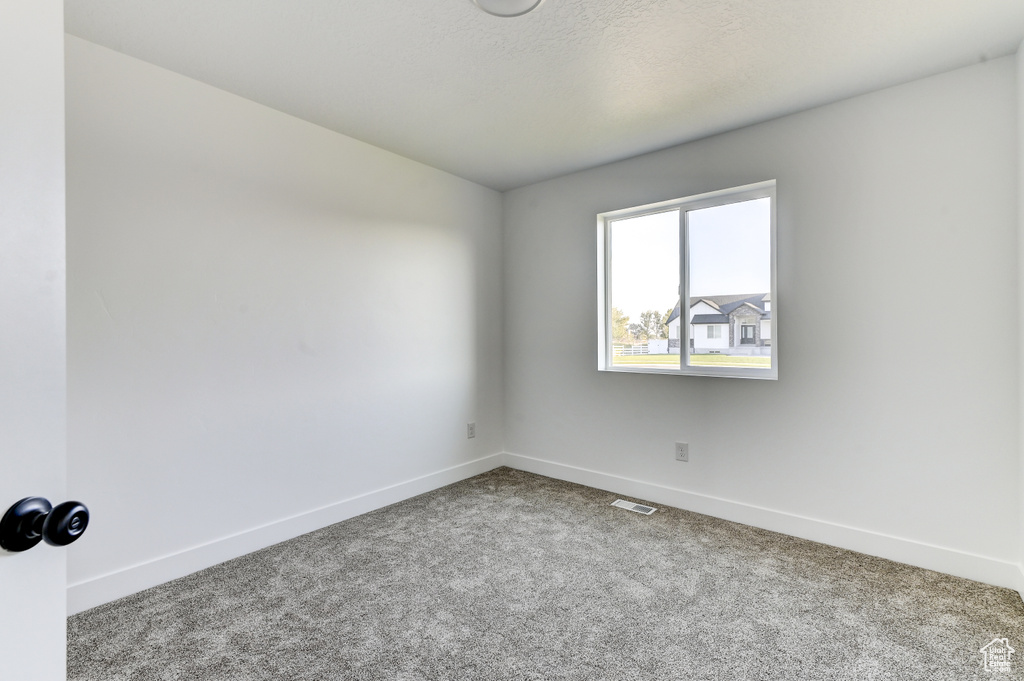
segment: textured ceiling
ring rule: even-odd
[[[1024,0],[547,0],[532,14],[512,19],[492,17],[465,0],[65,0],[66,29],[70,33],[502,191],[583,168],[684,142],[849,96],[1014,52],[1024,37]]]

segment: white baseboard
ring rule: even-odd
[[[67,592],[68,615],[103,604],[280,542],[485,472],[502,465],[649,501],[684,509],[990,584],[1015,590],[1024,598],[1024,565],[1009,562],[805,517],[638,480],[511,453],[492,455],[340,501],[330,505],[98,577],[69,585]]]
[[[502,465],[503,454],[495,454],[366,493],[192,548],[70,585],[67,590],[67,607],[69,615],[106,603],[286,540],[482,473]]]
[[[503,464],[517,469],[613,492],[769,530],[981,582],[1014,590],[1024,598],[1024,565],[888,535],[687,491],[661,485],[506,452],[503,457]]]

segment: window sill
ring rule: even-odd
[[[778,380],[778,373],[777,368],[765,369],[754,369],[735,367],[688,367],[685,369],[675,368],[636,367],[620,366],[603,366],[598,368],[599,372],[634,374],[647,374],[681,376],[696,376],[726,378],[735,378],[759,380]]]

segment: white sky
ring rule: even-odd
[[[693,211],[689,215],[690,245],[690,280],[691,296],[770,292],[770,199],[764,198]],[[673,211],[612,222],[612,255],[611,281],[612,305],[624,311],[632,322],[638,322],[641,312],[652,308],[663,313],[674,306],[679,296],[679,213]]]

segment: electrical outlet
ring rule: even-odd
[[[467,423],[467,438],[475,438],[476,430],[476,426],[475,422]]]
[[[688,462],[689,458],[689,450],[688,443],[676,442],[675,445],[675,459],[679,461]]]

